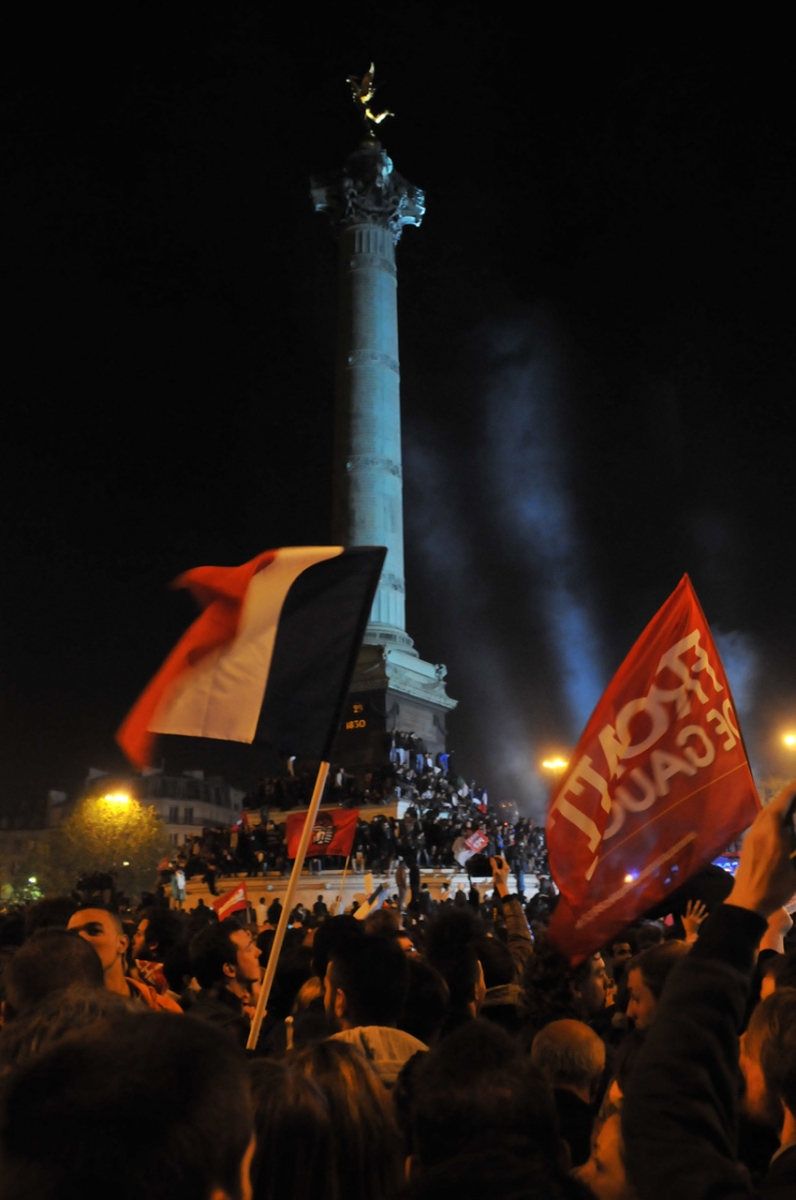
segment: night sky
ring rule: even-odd
[[[602,689],[642,628],[687,570],[719,639],[758,779],[788,773],[777,735],[796,721],[793,215],[796,210],[791,46],[783,30],[767,24],[712,27],[541,21],[526,9],[521,27],[497,4],[391,3],[367,17],[367,8],[199,4],[85,13],[31,10],[12,40],[6,149],[5,277],[2,499],[0,809],[36,808],[49,788],[75,790],[88,767],[121,767],[113,731],[194,612],[190,600],[165,588],[181,570],[208,563],[236,564],[271,546],[329,542],[337,246],[309,199],[309,175],[339,167],[360,136],[345,77],[377,61],[378,103],[396,111],[381,137],[402,175],[426,190],[427,219],[398,245],[409,631],[424,659],[447,662],[449,692],[460,701],[448,737],[461,772],[489,786],[491,797],[538,804],[545,790],[535,766],[545,752],[571,748]],[[257,755],[171,741],[167,764],[229,770],[244,785],[257,775]]]

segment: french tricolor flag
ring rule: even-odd
[[[269,551],[238,567],[201,567],[181,575],[172,586],[189,588],[203,611],[179,641],[120,727],[116,738],[131,763],[142,768],[150,763],[156,734],[177,734],[243,742],[268,742],[281,757],[296,756],[328,760],[386,553],[383,547],[299,547]]]

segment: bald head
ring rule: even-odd
[[[563,1019],[549,1023],[535,1036],[531,1051],[531,1063],[545,1078],[551,1087],[569,1090],[589,1102],[596,1092],[605,1064],[605,1046],[601,1039],[583,1022],[570,1019]]]

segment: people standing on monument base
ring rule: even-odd
[[[184,1016],[150,1012],[144,987],[129,979],[127,932],[107,909],[50,905],[62,927],[26,931],[14,914],[0,918],[0,941],[8,946],[0,1037],[0,1200],[33,1196],[56,1200],[97,1193],[98,1179],[120,1176],[121,1196],[244,1197],[252,1153],[254,1196],[298,1195],[308,1187],[329,1200],[500,1194],[522,1197],[598,1197],[602,1200],[701,1200],[708,1196],[776,1200],[796,1194],[796,989],[788,987],[792,934],[780,908],[796,891],[792,838],[786,820],[796,785],[763,809],[746,839],[731,894],[697,925],[695,941],[676,937],[680,924],[658,927],[665,940],[630,962],[625,1014],[618,1011],[606,969],[650,927],[641,922],[574,967],[549,946],[542,920],[533,943],[507,861],[492,857],[493,915],[451,905],[419,923],[391,908],[366,919],[323,916],[307,949],[305,927],[295,930],[278,969],[265,1035],[253,1057],[251,1099],[241,1049],[272,938],[255,946],[251,930],[230,919],[197,929],[183,958],[194,915],[137,912],[134,926],[137,961],[147,964],[173,933],[177,942],[163,957],[174,995],[192,971],[201,989],[181,995]],[[780,948],[765,999],[758,1000],[755,951],[777,928]]]

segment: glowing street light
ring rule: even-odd
[[[556,756],[555,758],[543,761],[541,765],[545,769],[558,773],[563,770],[568,766],[568,761]]]
[[[552,758],[543,760],[541,766],[543,770],[553,775],[552,790],[556,789],[560,781],[562,774],[566,769],[569,762],[558,755]]]
[[[782,740],[784,745],[790,749],[796,749],[796,733],[792,732],[788,732],[783,735]]]
[[[128,794],[119,792],[119,793],[106,794],[103,798],[104,802],[111,804],[126,805],[130,803],[131,798]]]

